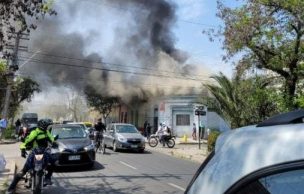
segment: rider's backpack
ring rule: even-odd
[[[170,128],[168,127],[167,126],[167,131],[169,134],[169,136],[172,136],[172,132]]]

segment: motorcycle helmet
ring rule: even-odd
[[[52,120],[50,119],[40,119],[37,124],[38,127],[43,130],[47,130],[48,126],[53,124]]]

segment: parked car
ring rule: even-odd
[[[226,132],[219,136],[215,147],[215,151],[211,153],[198,170],[186,190],[185,194],[197,194],[199,193],[210,194],[296,194],[303,193],[304,189],[304,109],[295,111],[275,116],[257,125],[249,126],[240,128]]]
[[[87,134],[82,127],[78,125],[66,124],[60,124],[56,125],[51,125],[51,133],[54,137],[58,134],[58,148],[52,148],[52,155],[57,159],[56,166],[68,166],[87,165],[93,167],[95,159],[95,154],[94,145],[90,139],[89,139]]]
[[[104,134],[104,142],[106,147],[113,147],[113,151],[115,151],[115,152],[120,149],[136,150],[140,152],[144,152],[145,146],[145,139],[140,133],[135,126],[131,124],[121,123],[112,123],[107,126],[106,131]]]

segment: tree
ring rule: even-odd
[[[97,111],[102,114],[105,122],[110,113],[111,113],[112,109],[115,105],[119,103],[119,98],[117,97],[103,95],[99,93],[93,88],[89,86],[88,85],[85,89],[85,94],[87,101],[88,105],[92,107]]]
[[[7,66],[5,62],[6,61],[1,60],[0,63],[0,109],[1,111],[1,106],[4,102],[5,93],[7,84],[6,75],[5,77],[7,70]]]
[[[278,101],[279,96],[273,88],[269,87],[270,81],[262,77],[254,77],[245,79],[240,79],[236,77],[230,81],[224,74],[220,73],[220,75],[215,75],[211,77],[216,80],[218,85],[214,85],[208,84],[204,86],[211,92],[217,103],[208,104],[208,108],[211,104],[212,108],[225,118],[230,124],[231,128],[235,128],[251,124],[255,124],[264,120],[268,117],[278,112],[279,106],[274,102]]]
[[[226,60],[238,54],[242,54],[241,61],[238,65],[248,69],[253,67],[271,71],[280,76],[284,79],[283,88],[286,106],[291,109],[296,107],[295,99],[295,95],[298,91],[297,87],[300,80],[304,78],[304,73],[300,66],[304,59],[304,46],[303,42],[304,26],[304,1],[300,0],[289,1],[285,0],[247,0],[240,6],[236,8],[230,8],[224,5],[222,0],[218,0],[218,15],[223,21],[225,25],[217,35],[224,36],[224,49],[227,51]]]
[[[14,33],[18,33],[26,31],[30,32],[31,29],[36,29],[36,25],[33,23],[31,18],[39,19],[48,13],[51,15],[57,13],[51,8],[52,6],[53,0],[0,0],[0,24],[1,28],[0,35],[0,51],[6,58],[8,55],[8,53],[3,53],[4,46],[8,46],[8,42],[14,35]]]
[[[20,106],[21,103],[25,101],[30,102],[35,92],[39,93],[41,91],[38,83],[33,80],[29,78],[17,78],[17,79],[14,83],[13,90],[12,90],[10,102],[9,107],[9,117],[11,118],[13,117]]]
[[[71,113],[72,111],[73,119],[75,122],[86,120],[88,117],[88,113],[89,111],[87,105],[86,105],[84,97],[74,90],[70,91],[72,92],[67,93],[67,97],[68,109]]]

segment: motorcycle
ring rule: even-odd
[[[154,147],[156,147],[160,141],[160,136],[156,134],[152,134],[148,139],[148,142],[149,146]],[[175,136],[173,135],[167,135],[169,136],[165,136],[164,140],[166,145],[170,148],[173,148],[175,145]]]
[[[46,163],[46,161],[44,157],[45,152],[47,152],[51,153],[51,147],[55,148],[59,145],[55,143],[52,143],[54,144],[48,146],[46,149],[42,150],[38,148],[39,149],[33,149],[32,152],[34,153],[33,168],[28,171],[25,176],[25,181],[26,185],[24,185],[28,188],[31,188],[33,194],[41,194],[43,187],[47,186],[48,185],[44,184],[45,176],[47,173],[47,167],[49,164],[50,163]],[[58,134],[54,139],[57,140],[58,138]]]
[[[45,164],[44,156],[44,152],[49,151],[51,150],[48,148],[44,151],[42,151],[38,149],[35,149],[33,150],[34,154],[34,164],[33,168],[28,171],[25,176],[25,181],[26,185],[25,185],[27,188],[31,188],[33,194],[40,194],[42,190],[43,187],[47,185],[44,185],[44,179],[46,174],[46,170],[47,164]]]

